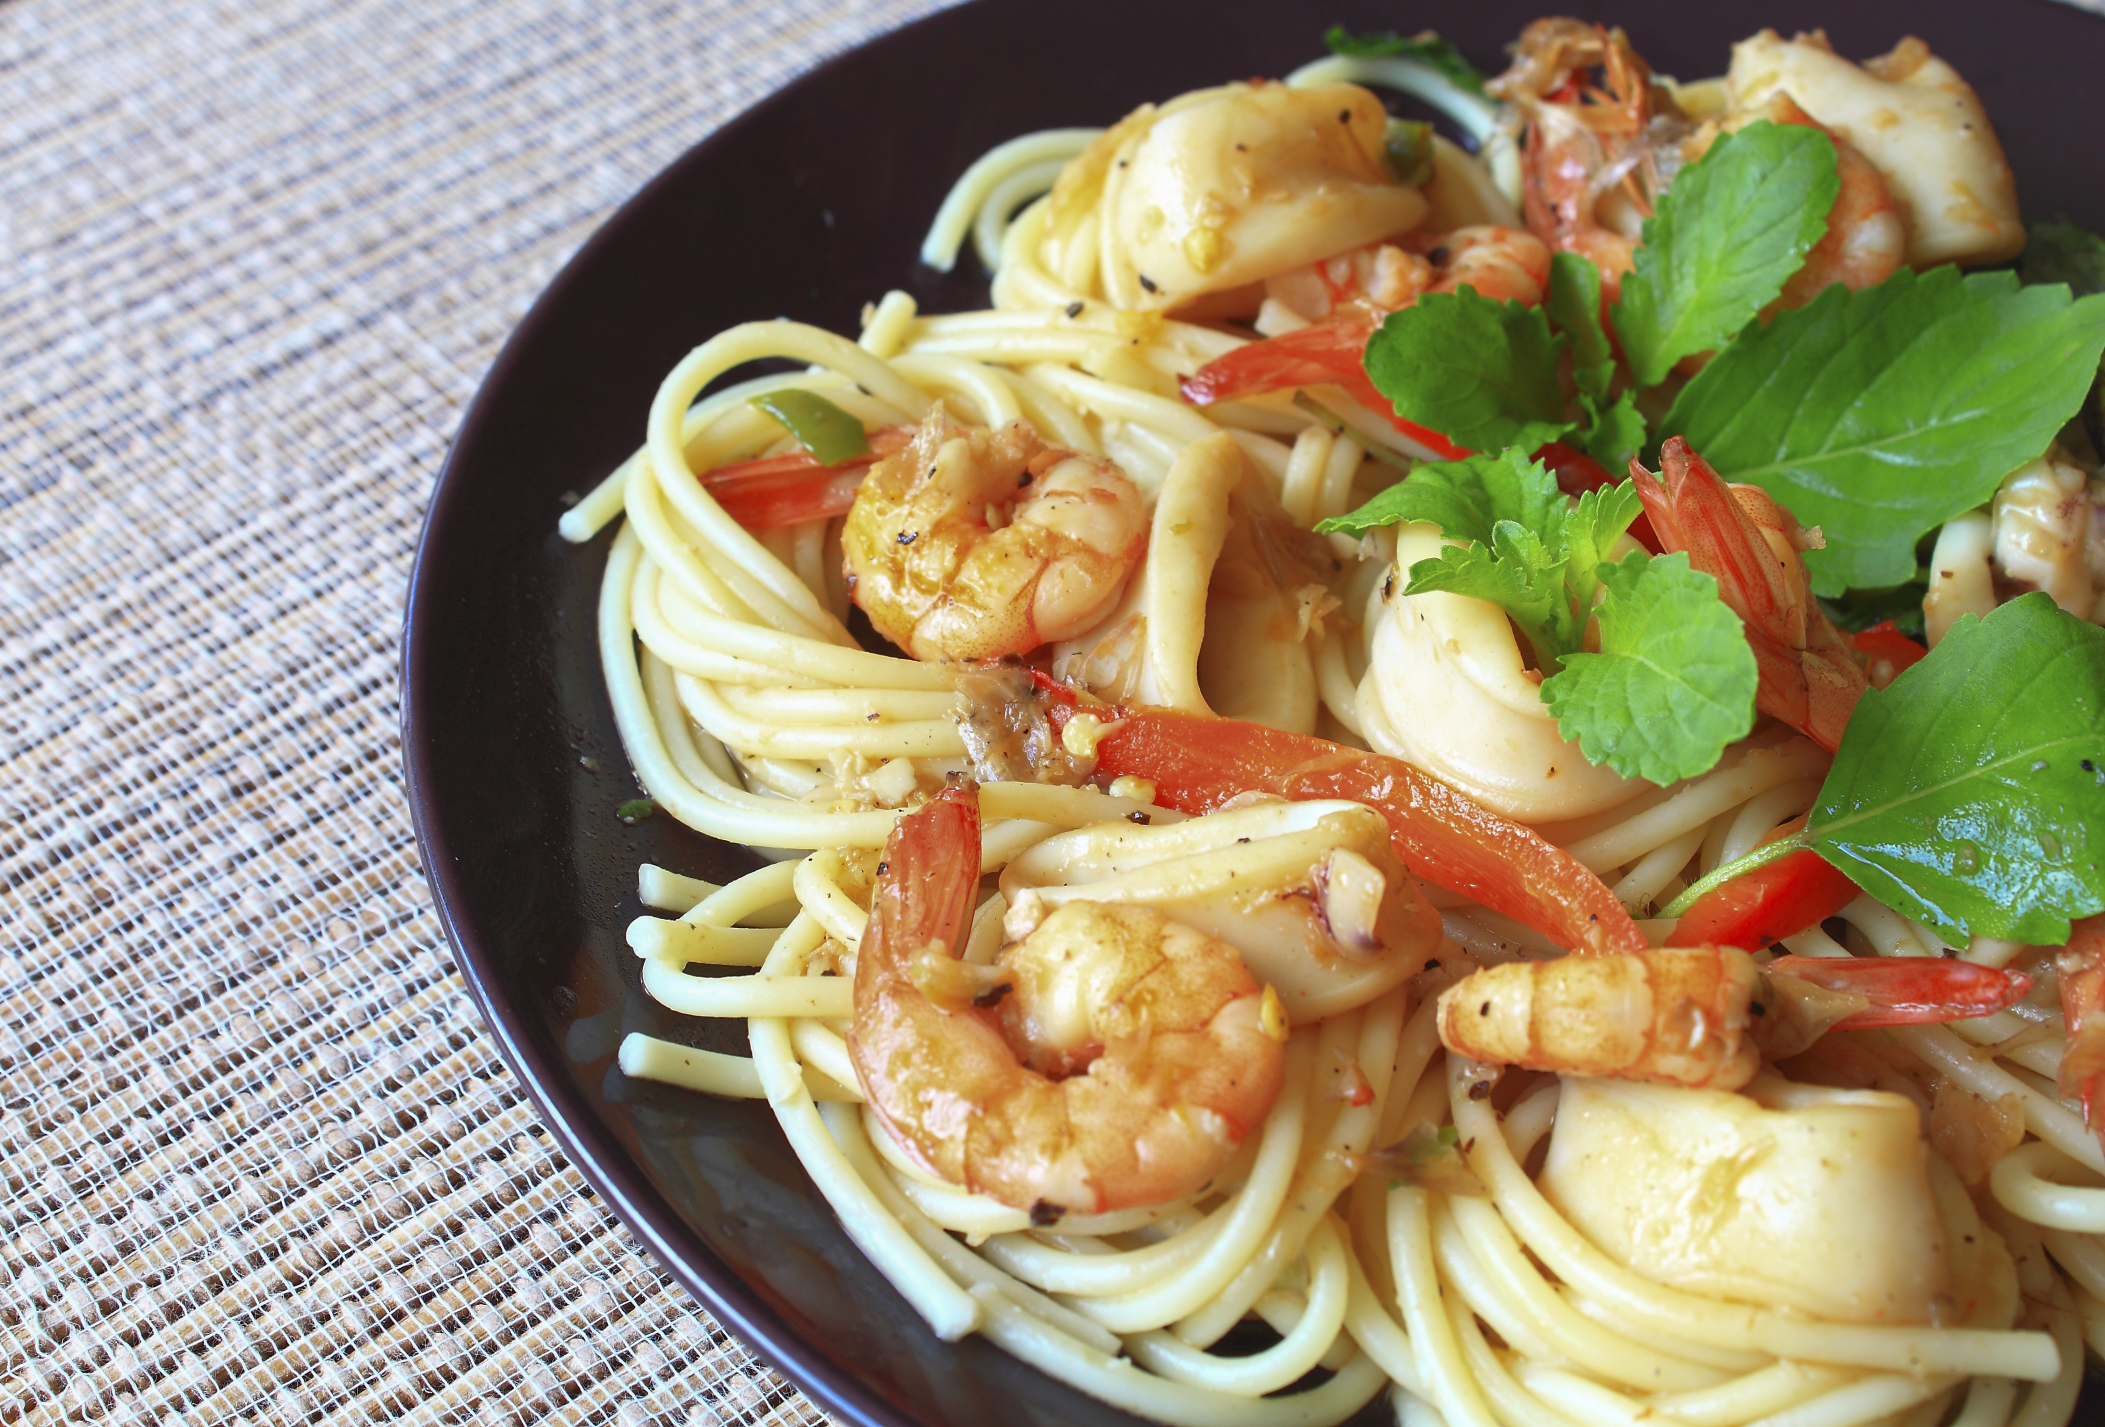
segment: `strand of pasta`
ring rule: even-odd
[[[1014,175],[1053,160],[1063,165],[1102,133],[1100,129],[1072,128],[1037,131],[1006,141],[979,157],[956,181],[939,206],[920,251],[920,262],[943,273],[951,271],[964,238],[999,186]]]

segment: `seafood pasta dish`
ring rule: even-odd
[[[2105,240],[2020,210],[1994,125],[1958,68],[1913,37],[1860,61],[1813,34],[1754,33],[1702,77],[1657,74],[1622,30],[1545,17],[1489,78],[1435,36],[1329,34],[1331,54],[1285,76],[1160,97],[1108,127],[1023,134],[970,167],[934,218],[922,261],[947,269],[969,242],[992,275],[988,310],[937,315],[885,293],[852,336],[773,319],[706,337],[662,382],[638,451],[562,519],[572,541],[612,531],[596,631],[616,721],[645,798],[622,808],[752,848],[759,869],[720,886],[645,864],[629,938],[649,996],[686,1016],[745,1021],[746,1055],[630,1035],[621,1069],[712,1095],[763,1099],[849,1235],[942,1339],[976,1334],[1107,1404],[1166,1424],[1333,1424],[1385,1398],[1411,1424],[2059,1425],[2105,1337],[2105,621]]]

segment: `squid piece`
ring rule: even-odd
[[[1907,233],[1906,260],[1917,269],[1948,262],[1986,265],[2016,256],[2026,242],[2011,170],[1977,95],[1961,76],[1917,38],[1904,38],[1890,53],[1858,65],[1836,55],[1822,31],[1784,40],[1771,29],[1736,44],[1726,82],[1734,108],[1759,108],[1775,95],[1786,95],[1817,122],[1860,152],[1878,171],[1902,216]]]
[[[1106,297],[1121,310],[1168,311],[1417,226],[1427,212],[1426,198],[1391,175],[1383,162],[1388,122],[1381,102],[1364,88],[1341,84],[1296,88],[1260,81],[1197,91],[1158,106],[1145,105],[1099,137],[1061,173],[1050,200],[1045,265],[1071,281],[1092,270]]]
[[[1276,990],[1292,1023],[1307,1024],[1360,1006],[1421,969],[1443,940],[1440,919],[1390,850],[1387,824],[1379,814],[1356,803],[1323,801],[1261,804],[1167,827],[1104,824],[1051,837],[1022,854],[1005,869],[1000,886],[1010,905],[1004,926],[1011,939],[1022,940],[1058,908],[1078,903],[1144,906],[1236,947],[1253,974]]]

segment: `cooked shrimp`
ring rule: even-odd
[[[1709,947],[1650,949],[1630,954],[1513,962],[1476,971],[1441,994],[1438,1013],[1440,1038],[1450,1051],[1482,1062],[1588,1076],[1606,1076],[1720,1090],[1738,1089],[1753,1078],[1765,1051],[1778,1057],[1796,1054],[1827,1030],[1964,1019],[2004,1009],[2030,991],[2030,978],[1952,959],[1822,959],[1788,956],[1761,967],[1742,949]]]
[[[1226,353],[1179,383],[1186,401],[1202,406],[1290,387],[1335,384],[1438,456],[1450,458],[1466,453],[1441,436],[1395,415],[1392,403],[1375,388],[1362,363],[1367,340],[1388,313],[1411,305],[1424,295],[1470,289],[1497,300],[1540,305],[1549,281],[1550,253],[1541,240],[1524,230],[1488,225],[1443,234],[1409,234],[1290,272],[1270,282],[1264,311],[1274,326],[1308,323]]]
[[[1491,299],[1540,305],[1548,282],[1550,253],[1540,240],[1524,229],[1483,224],[1446,233],[1410,233],[1350,250],[1266,279],[1267,298],[1304,322],[1319,322],[1363,308],[1378,316],[1407,307],[1427,293],[1452,292],[1466,286]]]
[[[2074,922],[2070,939],[2055,959],[2068,1042],[2059,1064],[2057,1090],[2061,1097],[2079,1103],[2086,1125],[2105,1140],[2105,1058],[2105,914]]]
[[[1855,146],[1807,114],[1785,93],[1777,92],[1758,105],[1731,108],[1717,131],[1732,132],[1760,120],[1816,129],[1828,137],[1836,152],[1839,186],[1838,196],[1828,212],[1826,232],[1808,253],[1803,265],[1787,282],[1778,301],[1781,308],[1801,307],[1825,288],[1838,282],[1854,290],[1878,284],[1898,270],[1906,261],[1908,232],[1883,176]],[[1702,155],[1716,136],[1707,130],[1689,141],[1685,151],[1691,162]]]
[[[1281,1085],[1286,1021],[1275,994],[1255,983],[1234,948],[1145,908],[1078,903],[1062,906],[985,969],[955,959],[970,923],[980,864],[977,788],[951,788],[899,821],[887,845],[856,967],[850,1055],[870,1105],[897,1143],[936,1175],[1030,1212],[1035,1222],[1168,1202],[1197,1193],[1220,1171],[1248,1131],[1268,1113]]]
[[[1528,125],[1522,153],[1523,211],[1529,228],[1555,249],[1587,256],[1600,270],[1605,293],[1613,300],[1631,267],[1645,217],[1681,162],[1677,144],[1690,125],[1619,30],[1563,17],[1533,21],[1521,34],[1512,66],[1486,86],[1518,109]]]
[[[1906,261],[1919,269],[1944,262],[1993,263],[2014,256],[2025,245],[2013,175],[1977,96],[1961,76],[1916,38],[1903,39],[1890,53],[1859,66],[1836,55],[1823,33],[1801,34],[1789,42],[1768,29],[1735,46],[1727,82],[1733,106],[1751,111],[1784,94],[1830,133],[1854,148],[1875,168],[1894,201],[1906,233]]]
[[[1726,483],[1678,435],[1664,442],[1660,477],[1633,460],[1630,472],[1653,528],[1666,550],[1687,552],[1692,566],[1717,578],[1721,598],[1740,616],[1759,668],[1757,706],[1834,751],[1868,681],[1846,638],[1828,621],[1812,598],[1799,551],[1813,547],[1793,517],[1757,486]]]
[[[923,660],[990,658],[1026,652],[1086,630],[1115,604],[1146,543],[1148,516],[1141,493],[1112,463],[1048,446],[1023,422],[1001,431],[953,427],[937,403],[906,448],[877,463],[863,483],[841,533],[847,588],[881,635]]]

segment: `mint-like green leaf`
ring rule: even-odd
[[[1613,320],[1636,385],[1659,384],[1681,358],[1719,346],[1777,297],[1826,230],[1827,215],[1840,189],[1834,143],[1818,129],[1760,121],[1720,137],[1700,161],[1682,170],[1645,224],[1633,271],[1625,276]]]
[[[1651,557],[1636,552],[1618,564],[1601,564],[1597,573],[1608,594],[1598,611],[1600,652],[1568,655],[1561,671],[1543,682],[1541,694],[1565,738],[1575,739],[1590,762],[1607,764],[1623,775],[1666,784],[1713,768],[1725,747],[1752,730],[1758,670],[1738,617],[1719,599],[1715,579],[1690,567],[1685,553]]]
[[[1557,376],[1564,338],[1552,334],[1543,310],[1514,301],[1498,303],[1466,287],[1455,293],[1434,293],[1389,316],[1369,340],[1364,361],[1370,379],[1404,419],[1444,434],[1460,446],[1476,451],[1497,451],[1519,443],[1534,428],[1566,429],[1566,401]]]
[[[1613,547],[1643,509],[1633,482],[1625,481],[1618,486],[1597,488],[1582,495],[1563,523],[1563,541],[1566,560],[1566,586],[1582,624],[1585,613],[1592,610],[1600,573]]]
[[[1586,418],[1579,431],[1566,438],[1612,473],[1627,470],[1630,459],[1644,449],[1648,438],[1648,427],[1630,392],[1625,391],[1604,408],[1589,395],[1582,393],[1579,401]]]
[[[1614,373],[1614,350],[1602,325],[1601,282],[1598,267],[1589,259],[1575,253],[1559,252],[1552,257],[1549,287],[1544,306],[1551,320],[1571,341],[1574,381],[1583,395],[1604,401]]]
[[[1431,30],[1407,37],[1393,31],[1377,32],[1354,36],[1341,24],[1334,24],[1325,32],[1324,42],[1333,53],[1353,57],[1401,57],[1415,60],[1435,70],[1457,86],[1479,96],[1483,95],[1484,76],[1450,43]]]
[[[1451,539],[1489,544],[1496,521],[1511,520],[1538,531],[1554,516],[1561,517],[1561,498],[1555,477],[1527,453],[1532,447],[1514,446],[1501,452],[1473,454],[1458,461],[1421,463],[1402,481],[1383,490],[1357,510],[1317,523],[1316,533],[1339,532],[1358,535],[1376,527],[1403,522],[1424,522],[1436,525]]]
[[[1598,488],[1569,505],[1541,464],[1509,450],[1504,459],[1489,464],[1483,510],[1493,519],[1487,550],[1484,543],[1446,548],[1439,557],[1412,565],[1405,594],[1444,591],[1485,599],[1500,605],[1528,639],[1540,668],[1550,673],[1579,648],[1598,582],[1596,567],[1642,509],[1633,484]]]
[[[2071,920],[2105,910],[2105,630],[2065,613],[2043,592],[2005,603],[1983,620],[1963,616],[1928,655],[1885,689],[1865,692],[1850,722],[1806,829],[1818,851],[1878,901],[1959,938],[1980,934],[2046,946],[2067,941]]]
[[[1986,502],[2006,474],[2039,454],[2080,405],[2105,350],[2105,294],[2073,301],[2061,286],[2020,287],[2014,273],[1964,275],[1949,266],[1918,275],[1906,270],[1861,292],[1833,285],[1803,309],[1783,313],[1732,342],[1686,386],[1661,424],[1661,434],[1681,434],[1728,480],[1757,484],[1826,537],[1826,548],[1804,556],[1813,587],[1821,595],[1902,584],[1914,575],[1917,538],[1947,519]]]
[[[1576,644],[1576,625],[1564,582],[1564,559],[1546,546],[1541,536],[1513,521],[1496,523],[1489,548],[1481,544],[1444,547],[1439,557],[1416,562],[1410,569],[1406,595],[1443,591],[1487,600],[1502,607],[1533,648],[1538,664],[1548,667]]]

